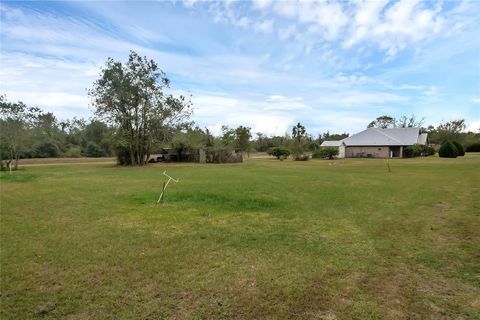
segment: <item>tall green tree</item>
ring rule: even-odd
[[[306,138],[307,136],[305,127],[299,123],[297,125],[292,128],[292,153],[295,160],[299,160],[303,154],[306,148],[308,143]]]
[[[172,137],[174,132],[180,128],[188,126],[192,110],[190,100],[183,96],[175,97],[164,92],[171,85],[169,80],[158,66],[155,61],[139,56],[136,52],[131,51],[127,62],[123,63],[109,58],[100,73],[100,79],[96,80],[89,92],[97,116],[116,126],[117,156],[120,164],[133,165],[145,165],[153,147],[159,141],[164,142]]]
[[[240,151],[249,153],[251,147],[250,142],[251,136],[252,138],[251,132],[251,128],[249,127],[240,126],[235,129],[235,148]]]
[[[105,123],[98,120],[93,120],[85,126],[83,133],[83,141],[84,155],[89,156],[95,156],[88,150],[92,150],[97,149],[96,154],[104,156],[110,156],[114,153],[112,147],[113,143],[114,129],[110,127]]]
[[[383,116],[378,117],[373,121],[368,124],[367,128],[380,128],[384,129],[389,128],[394,128],[396,124],[396,122],[395,118],[392,117],[387,115],[383,115]]]
[[[466,126],[464,119],[450,120],[452,121],[443,122],[435,128],[430,127],[429,138],[431,143],[440,144],[447,140],[455,141],[459,142],[464,143],[464,139],[466,135],[463,131],[465,130]]]
[[[1,160],[6,159],[8,160],[9,165],[13,165],[15,169],[17,169],[19,160],[22,153],[23,152],[32,146],[34,139],[33,140],[32,129],[36,121],[41,114],[41,109],[34,107],[28,107],[22,102],[12,103],[14,102],[8,102],[5,95],[0,95],[0,152]]]
[[[320,144],[325,141],[328,141],[341,140],[346,138],[349,137],[349,134],[345,132],[343,133],[331,133],[328,131],[327,131],[322,134],[319,134],[318,137],[318,141]]]

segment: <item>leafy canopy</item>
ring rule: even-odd
[[[136,52],[131,51],[127,62],[123,63],[109,58],[100,73],[100,78],[94,82],[93,87],[88,91],[97,116],[116,126],[117,156],[120,164],[137,165],[142,165],[146,163],[154,145],[169,140],[179,128],[185,128],[191,125],[188,121],[192,113],[190,100],[183,96],[175,97],[170,94],[166,94],[165,90],[169,88],[170,82],[163,71],[158,66],[155,61],[139,56]]]

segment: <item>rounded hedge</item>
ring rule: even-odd
[[[439,153],[439,157],[450,158],[456,158],[458,155],[458,151],[456,147],[453,143],[449,141],[445,141],[441,146],[438,153]]]
[[[279,147],[272,147],[267,150],[267,154],[277,157],[277,159],[281,159],[283,157],[288,157],[291,153],[289,149],[285,147],[281,146],[277,146]]]
[[[458,156],[463,156],[465,155],[465,151],[463,146],[458,142],[456,141],[452,141],[453,145],[454,144],[458,151]]]

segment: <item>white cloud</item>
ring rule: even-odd
[[[291,98],[279,95],[272,95],[266,99],[266,105],[264,109],[266,110],[289,111],[306,109],[307,107],[303,101],[303,99],[298,97],[294,98]]]
[[[473,121],[469,123],[466,129],[467,132],[475,132],[480,133],[480,120],[476,120],[478,121]]]
[[[195,116],[197,123],[201,126],[206,126],[216,134],[220,133],[221,125],[226,125],[232,127],[236,127],[240,125],[245,125],[252,128],[252,132],[262,132],[268,135],[283,135],[296,121],[300,121],[301,115],[309,109],[302,99],[297,97],[288,97],[280,95],[274,95],[267,97],[252,97],[246,98],[234,97],[225,93],[197,91],[193,93],[192,101],[196,107]],[[295,114],[291,113],[295,110]]]
[[[383,106],[394,103],[404,102],[408,101],[408,97],[396,94],[381,92],[353,91],[341,91],[343,92],[332,93],[318,98],[318,102],[325,106],[338,107],[361,107],[365,109],[371,108],[375,108],[379,106]]]
[[[272,33],[273,29],[273,20],[265,20],[261,22],[260,22],[255,25],[255,30],[256,32],[267,33]]]
[[[365,0],[356,2],[356,11],[354,21],[350,27],[350,35],[344,42],[344,46],[348,48],[354,45],[364,42],[377,44],[382,49],[384,49],[389,57],[395,56],[397,52],[405,49],[408,45],[431,39],[439,35],[445,23],[445,18],[441,15],[441,11],[437,9],[433,10],[424,8],[421,2],[417,0],[401,0],[388,7],[388,1],[367,1]]]
[[[262,10],[267,8],[271,6],[272,2],[272,0],[253,0],[252,2],[253,8],[257,9],[261,9]]]
[[[184,6],[189,7],[187,8],[191,8],[195,6],[195,4],[196,4],[202,0],[183,0],[182,2]]]
[[[0,91],[7,93],[9,100],[20,100],[56,113],[59,117],[90,116],[86,91],[97,77],[99,69],[109,55],[124,62],[130,49],[157,61],[173,82],[172,87],[192,91],[194,104],[197,108],[194,118],[200,125],[219,129],[220,123],[232,126],[246,125],[269,134],[284,134],[298,121],[306,124],[308,131],[343,130],[354,132],[362,128],[382,112],[426,115],[449,116],[451,111],[432,102],[439,97],[441,92],[455,92],[440,80],[416,78],[407,84],[420,70],[426,74],[432,69],[459,58],[466,47],[454,42],[416,54],[412,63],[400,61],[394,68],[380,63],[381,57],[369,57],[367,61],[373,70],[366,72],[358,55],[377,54],[368,51],[370,45],[379,46],[392,53],[402,50],[403,45],[419,44],[430,39],[424,37],[425,30],[432,30],[432,21],[440,21],[447,16],[436,8],[425,9],[422,3],[407,5],[401,1],[390,5],[352,0],[355,5],[345,2],[328,1],[321,3],[299,2],[292,11],[287,10],[290,4],[262,2],[262,10],[251,14],[241,2],[210,2],[195,5],[194,11],[206,10],[238,28],[232,28],[213,35],[197,34],[193,28],[179,38],[176,30],[165,37],[137,19],[127,26],[120,26],[124,13],[110,19],[109,29],[103,30],[96,21],[84,17],[55,15],[49,11],[25,9],[17,10],[2,4],[2,44],[0,76]],[[472,91],[465,93],[467,108],[456,107],[458,117],[479,119],[471,102],[480,103],[480,98]],[[272,36],[254,37],[240,28],[249,28]],[[202,20],[201,24],[210,33],[215,26],[212,22]],[[351,37],[351,50],[337,47]],[[356,34],[353,25],[362,26],[368,35]],[[400,17],[388,13],[397,3],[407,7],[395,8]],[[401,25],[411,22],[417,26],[403,31]],[[415,28],[421,28],[421,35],[413,35]],[[154,47],[155,42],[162,42],[166,45]],[[478,48],[478,44],[468,44],[473,48]],[[190,42],[197,36],[198,42]],[[445,93],[442,99],[449,99]],[[424,113],[431,110],[432,115]]]
[[[241,17],[237,22],[236,25],[242,27],[248,27],[248,26],[250,23],[250,19],[244,16],[245,17]]]
[[[318,1],[320,2],[308,1],[277,1],[274,6],[274,12],[284,17],[295,19],[302,23],[310,25],[309,30],[322,35],[324,39],[332,40],[337,38],[342,30],[348,23],[348,17],[345,13],[341,4],[336,2]]]
[[[294,1],[260,2],[254,2],[253,8],[270,13],[275,16],[293,20],[306,27],[303,31],[317,36],[317,42],[324,40],[332,42],[338,41],[347,49],[357,45],[374,45],[386,53],[388,61],[399,52],[413,44],[417,45],[441,37],[449,36],[458,32],[474,21],[470,13],[479,9],[472,6],[471,2],[461,1],[452,8],[443,8],[443,3],[426,3],[419,0],[401,0],[394,2],[387,0],[353,0],[349,2],[341,1],[306,1],[298,0]],[[289,38],[285,30],[278,33],[279,38],[285,39]]]
[[[281,40],[285,40],[284,41],[296,36],[297,32],[297,29],[295,25],[289,25],[288,27],[284,28],[278,29],[278,35]]]
[[[23,54],[3,52],[1,56],[2,66],[0,70],[0,90],[7,95],[8,99],[12,101],[20,100],[28,105],[40,107],[47,111],[53,112],[60,118],[79,116],[87,117],[91,115],[88,106],[88,100],[86,92],[86,88],[90,86],[98,75],[98,66],[92,61],[76,62],[65,59],[58,60]]]

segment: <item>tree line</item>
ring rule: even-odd
[[[28,106],[21,102],[10,102],[5,95],[0,95],[0,159],[3,168],[6,163],[16,167],[21,158],[64,157],[93,157],[116,156],[119,163],[125,165],[145,165],[152,154],[159,152],[163,148],[174,148],[181,154],[193,149],[206,148],[220,155],[226,156],[232,152],[250,153],[254,151],[265,152],[277,148],[282,148],[297,160],[304,160],[306,152],[318,152],[321,142],[329,140],[340,140],[349,136],[349,133],[332,133],[328,131],[316,136],[310,135],[305,127],[299,123],[292,128],[290,133],[279,136],[270,136],[257,132],[254,137],[249,127],[241,126],[234,128],[223,126],[220,135],[214,137],[208,129],[198,128],[191,119],[193,111],[190,97],[169,95],[170,81],[156,63],[131,51],[127,62],[123,63],[109,58],[100,71],[100,76],[88,91],[95,118],[88,120],[78,118],[59,120],[53,113],[44,111],[37,107]],[[418,119],[413,116],[397,118],[382,115],[370,123],[368,127],[388,128],[393,127],[421,127],[424,132],[429,132],[430,143],[439,144],[448,139],[458,141],[466,146],[480,141],[479,133],[465,132],[465,119],[460,119],[442,123],[436,127],[423,127],[424,118]]]

